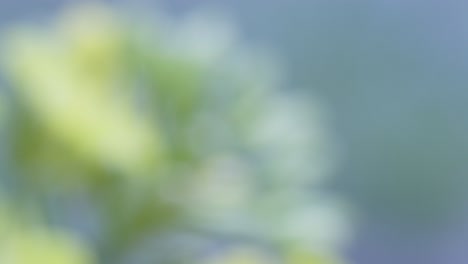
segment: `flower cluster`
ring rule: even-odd
[[[4,69],[11,91],[11,106],[7,137],[11,143],[12,171],[19,192],[23,191],[52,217],[54,221],[85,237],[88,245],[102,263],[184,263],[257,264],[277,263],[300,264],[324,264],[340,262],[336,254],[345,231],[344,205],[321,189],[321,183],[332,167],[333,150],[327,132],[323,129],[321,107],[282,88],[281,71],[265,51],[245,48],[232,25],[221,16],[208,12],[197,12],[177,22],[162,16],[142,25],[135,25],[107,6],[89,4],[71,8],[50,25],[16,27],[6,37]],[[62,243],[62,237],[41,231],[29,240],[16,235],[19,244],[14,249],[48,255],[49,248],[71,255],[68,243]],[[92,263],[88,258],[73,257],[75,262],[67,261],[61,256],[46,263]],[[94,219],[85,232],[75,225],[82,219]],[[12,263],[43,263],[30,259]],[[71,211],[79,211],[81,215],[63,216]],[[85,205],[73,207],[78,202]]]

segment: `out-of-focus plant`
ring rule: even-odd
[[[57,227],[81,238],[83,245],[92,250],[101,263],[186,263],[261,264],[265,263],[316,264],[340,263],[336,254],[345,226],[344,210],[339,202],[321,191],[322,178],[331,167],[332,148],[322,127],[320,109],[306,100],[281,89],[280,71],[266,54],[243,47],[231,25],[222,17],[205,12],[195,13],[176,23],[160,16],[158,20],[137,26],[108,7],[96,4],[74,6],[48,25],[14,27],[7,32],[2,62],[9,89],[9,106],[5,147],[10,167],[4,180],[8,195],[21,201],[17,206],[33,201],[46,217],[43,227],[34,226],[31,232],[7,238],[16,251],[40,252],[46,257],[58,254],[57,260],[34,261],[33,257],[10,263],[76,263],[64,259],[69,255],[77,254],[64,237],[47,232]],[[73,257],[77,263],[93,263],[89,257]]]
[[[57,264],[61,263],[74,264],[89,264],[96,263],[94,257],[86,247],[75,238],[69,234],[58,229],[48,229],[38,225],[42,221],[37,214],[32,214],[31,211],[27,212],[27,216],[17,217],[23,214],[3,203],[0,207],[0,262],[7,264],[30,264],[34,263],[41,264]]]

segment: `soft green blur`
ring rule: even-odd
[[[346,205],[320,187],[333,168],[335,151],[323,122],[322,109],[306,97],[281,88],[281,69],[271,56],[262,51],[245,48],[231,23],[214,11],[201,11],[176,21],[159,14],[153,21],[136,25],[124,13],[96,3],[70,7],[58,18],[41,25],[26,25],[9,28],[3,35],[3,72],[8,84],[0,112],[3,120],[2,151],[6,152],[2,178],[5,208],[0,215],[0,230],[7,235],[0,237],[1,263],[11,264],[154,263],[259,264],[276,263],[299,264],[328,264],[341,263],[339,251],[348,234]]]

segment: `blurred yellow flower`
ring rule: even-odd
[[[344,264],[339,258],[337,258],[335,253],[319,251],[320,252],[315,252],[298,248],[294,248],[289,250],[286,254],[286,258],[285,262],[288,264]]]
[[[30,211],[29,212],[20,214],[5,204],[0,205],[0,263],[5,264],[95,264],[97,263],[92,253],[77,239],[71,234],[49,228],[38,224],[40,222],[36,214]]]
[[[2,245],[0,260],[2,264],[89,264],[97,263],[85,248],[70,237],[64,234],[48,232],[44,230],[36,230],[34,231],[28,230],[26,231],[18,231],[13,233],[0,241]]]
[[[258,249],[251,247],[243,246],[245,247],[236,247],[228,250],[202,263],[205,264],[275,264],[274,258],[265,253]]]
[[[88,11],[70,14],[70,28],[66,27],[55,36],[37,32],[16,30],[10,39],[9,51],[16,56],[9,58],[8,68],[18,83],[17,88],[23,102],[43,125],[45,130],[85,160],[96,162],[115,170],[134,175],[147,173],[149,168],[161,157],[162,143],[158,129],[149,119],[138,113],[136,105],[127,95],[128,91],[119,91],[120,85],[117,75],[96,74],[91,76],[78,70],[76,66],[104,68],[116,67],[114,62],[96,66],[96,62],[92,62],[88,65],[75,59],[93,60],[99,56],[103,56],[101,63],[106,63],[118,57],[118,51],[108,54],[113,49],[109,46],[119,42],[108,32],[107,25],[113,24],[106,20],[88,24]],[[75,38],[72,43],[62,43],[65,32]],[[94,32],[102,27],[102,32]],[[95,18],[102,18],[99,13]],[[94,14],[90,13],[92,19]]]

